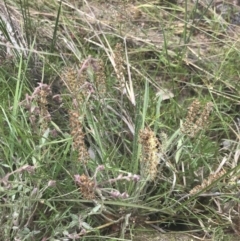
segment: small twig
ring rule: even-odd
[[[213,197],[225,195],[232,195],[232,193],[224,193],[217,192],[213,193],[203,193],[198,195],[198,196],[205,197]],[[186,198],[190,196],[190,194],[176,194],[176,196],[183,196],[177,201],[179,202]]]
[[[158,226],[153,224],[149,224],[150,226],[162,233],[166,233],[167,232]]]

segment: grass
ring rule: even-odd
[[[181,3],[138,1],[134,3],[127,1],[113,5],[104,1],[44,1],[30,2],[26,1],[4,1],[0,9],[7,17],[1,19],[0,28],[6,42],[1,42],[0,91],[0,110],[1,136],[0,163],[1,201],[0,236],[6,240],[134,240],[140,231],[146,233],[154,229],[163,232],[182,231],[189,236],[214,240],[233,240],[231,234],[239,235],[239,164],[239,73],[238,69],[239,45],[237,37],[238,26],[232,26],[219,14],[214,11],[213,6],[195,5],[188,2]],[[14,42],[5,22],[11,16],[11,25],[19,30],[23,37]],[[22,26],[15,25],[21,22]]]

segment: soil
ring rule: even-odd
[[[193,236],[181,233],[171,233],[165,234],[158,232],[159,233],[147,234],[140,234],[136,235],[133,239],[133,241],[195,241],[199,240],[206,241],[221,241],[218,239],[219,240],[214,239],[202,238],[198,237],[194,238]],[[233,235],[229,235],[229,236],[225,238],[225,236],[222,240],[226,241],[227,240],[235,241],[239,241],[239,236]]]

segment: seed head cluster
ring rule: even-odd
[[[119,43],[117,43],[114,50],[114,54],[115,70],[120,86],[122,90],[125,88],[125,81],[124,70],[125,72],[124,64],[124,60],[122,56],[123,56],[123,48],[121,44]]]
[[[142,155],[140,160],[141,176],[145,179],[152,181],[156,178],[158,170],[158,168],[159,160],[158,155],[160,144],[153,131],[149,128],[146,128],[141,131],[140,132],[140,143],[142,146]]]
[[[66,68],[63,74],[63,78],[62,78],[70,93],[72,100],[73,106],[72,104],[72,109],[68,111],[69,116],[69,120],[70,132],[73,139],[73,148],[78,154],[78,161],[83,164],[86,164],[89,159],[89,155],[86,147],[84,141],[84,133],[83,129],[82,120],[84,119],[84,115],[82,114],[80,108],[78,107],[82,104],[83,104],[86,93],[85,91],[79,91],[80,85],[82,84],[83,80],[82,78],[80,82],[78,82],[78,72],[76,68],[68,67],[70,68]]]
[[[20,104],[27,110],[28,110],[30,123],[37,133],[40,129],[40,134],[46,133],[45,132],[48,127],[51,120],[51,116],[48,110],[48,100],[52,95],[51,87],[49,85],[42,83],[38,83],[38,85],[34,90],[34,92],[30,95],[26,95],[26,96],[25,100]]]
[[[62,79],[64,83],[68,89],[70,93],[77,103],[83,103],[84,100],[87,95],[86,89],[85,91],[84,88],[83,89],[87,77],[85,72],[78,76],[78,71],[76,67],[66,67],[62,74]]]
[[[206,125],[208,122],[209,117],[213,107],[213,103],[212,102],[208,102],[204,107],[202,110],[201,105],[199,101],[198,100],[194,100],[190,106],[189,106],[187,115],[186,119],[181,128],[182,133],[187,135],[191,137],[195,137],[198,132],[206,127]]]
[[[189,193],[192,195],[193,195],[210,186],[213,182],[217,180],[226,173],[225,170],[223,170],[219,172],[218,173],[210,174],[207,179],[204,179],[201,185],[198,185],[193,188]]]
[[[98,91],[98,94],[103,97],[106,92],[106,77],[104,69],[104,64],[102,60],[98,60],[97,68],[96,69],[95,74],[96,78],[95,83],[96,81],[96,87]]]
[[[84,133],[83,129],[82,122],[80,119],[81,117],[79,114],[79,112],[72,110],[70,110],[69,113],[69,121],[70,125],[71,135],[73,139],[73,149],[78,152],[78,160],[80,163],[87,164],[88,161],[90,157],[85,144],[84,141]]]
[[[80,175],[75,175],[74,178],[76,183],[79,187],[81,193],[84,199],[91,200],[95,198],[95,186],[94,181],[92,181],[89,177],[84,174]]]
[[[41,130],[46,130],[48,126],[48,124],[51,120],[51,116],[49,112],[48,111],[48,106],[47,108],[48,102],[47,97],[51,95],[52,94],[50,86],[46,84],[40,84],[39,87],[38,95],[37,96],[37,100],[40,112],[39,116],[42,117],[42,120],[40,121],[41,125]]]

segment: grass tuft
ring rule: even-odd
[[[177,232],[177,236],[184,232],[184,240],[204,238],[211,240],[233,240],[235,236],[240,234],[239,225],[239,83],[238,58],[240,54],[238,40],[239,25],[237,15],[231,16],[232,12],[225,13],[230,7],[237,11],[237,6],[226,4],[223,10],[213,3],[178,1],[157,3],[143,0],[133,1],[103,1],[91,0],[77,1],[5,1],[0,6],[0,122],[1,126],[0,151],[0,213],[0,236],[6,240],[141,240],[137,233],[166,232]]]

